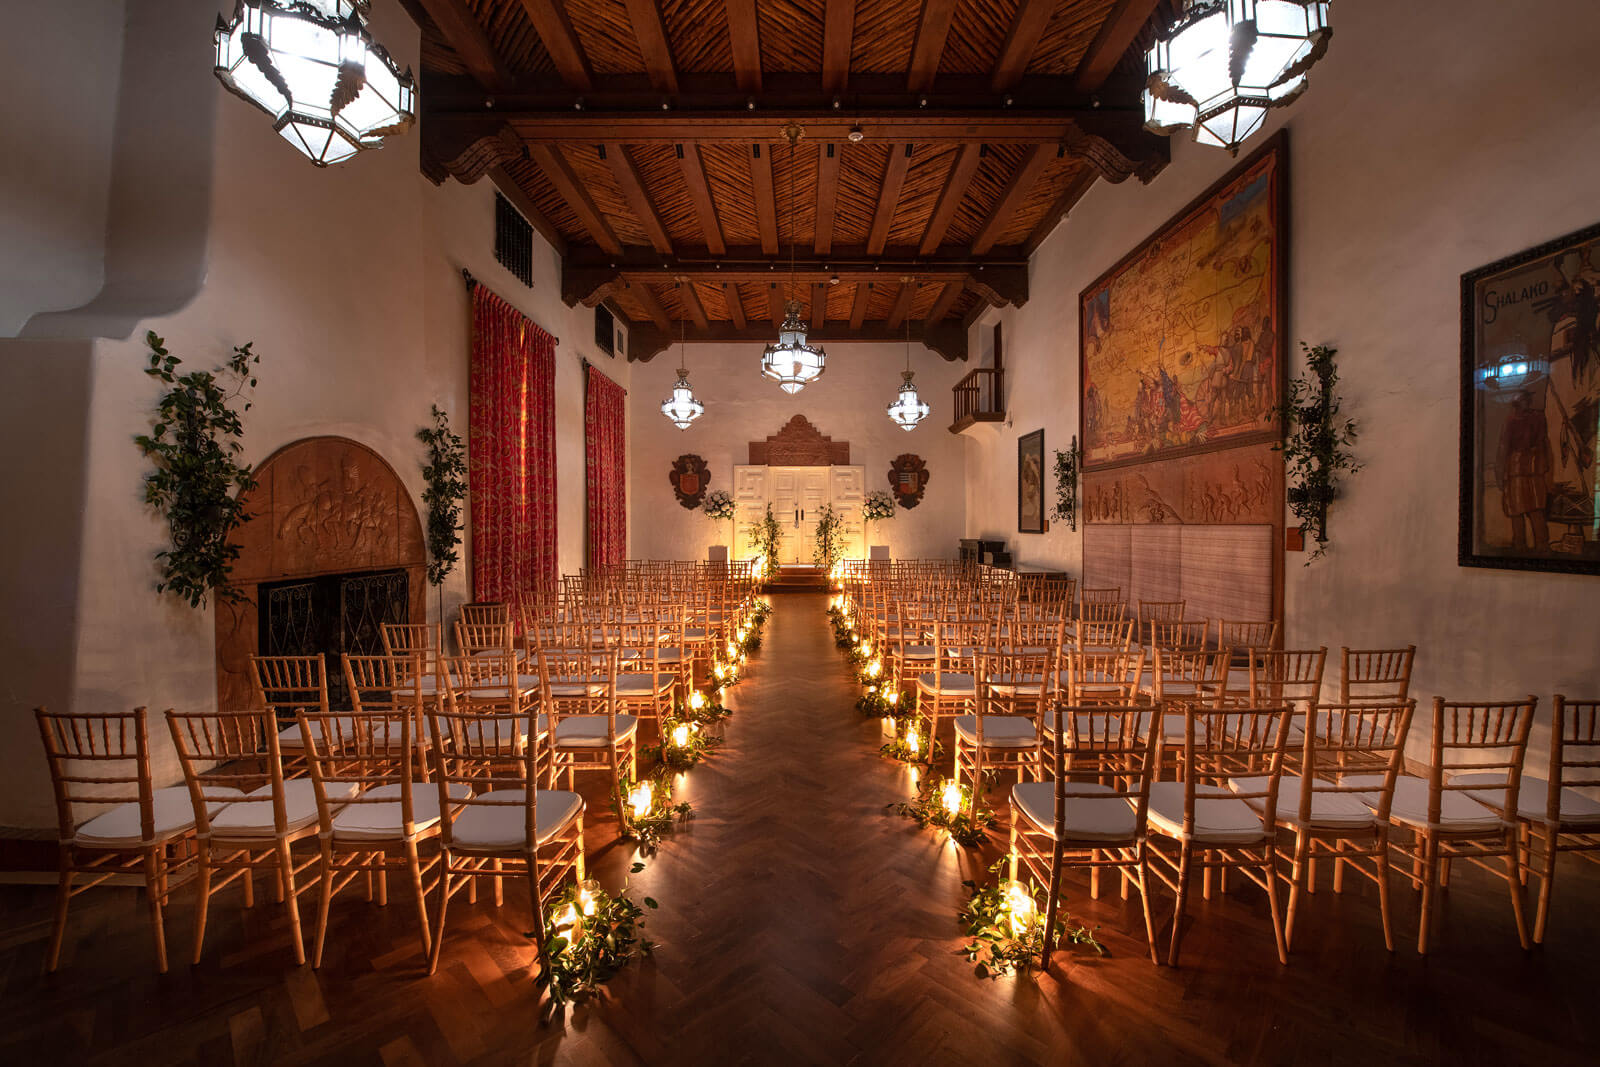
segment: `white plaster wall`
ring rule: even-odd
[[[214,615],[153,592],[166,527],[141,501],[142,479],[148,468],[132,440],[148,429],[160,387],[144,374],[146,329],[157,331],[189,370],[218,366],[233,345],[251,341],[262,358],[252,408],[245,417],[244,461],[255,463],[297,438],[331,433],[359,440],[389,460],[420,507],[422,446],[414,437],[437,402],[464,436],[468,425],[469,306],[462,266],[557,336],[558,533],[561,568],[572,572],[582,565],[584,489],[581,356],[591,349],[592,312],[566,308],[559,300],[559,262],[552,248],[536,240],[535,285],[528,290],[493,261],[493,191],[490,184],[433,186],[418,173],[415,131],[333,168],[315,169],[275,135],[258,112],[211,84],[224,98],[218,107],[203,287],[182,311],[141,321],[127,340],[95,340],[84,371],[46,376],[30,369],[29,360],[71,356],[65,345],[0,341],[0,373],[20,389],[27,380],[72,385],[88,414],[81,454],[74,454],[70,419],[32,436],[43,443],[64,436],[61,452],[40,459],[61,464],[59,501],[44,512],[62,545],[77,545],[76,574],[64,573],[60,585],[77,598],[66,647],[42,652],[66,662],[68,675],[56,692],[7,692],[0,713],[0,827],[53,826],[54,814],[30,709],[40,701],[77,710],[131,707],[205,709],[215,706]],[[403,64],[417,65],[417,31],[397,4],[374,11],[374,30]],[[178,777],[163,721],[151,723],[157,775],[164,783]],[[7,583],[6,614],[26,614],[39,583]],[[446,615],[468,595],[467,553],[446,585]],[[602,357],[607,371],[627,385],[627,368]],[[38,404],[33,418],[54,419],[51,404]],[[81,482],[81,514],[71,508]],[[31,417],[17,393],[19,418]],[[429,617],[439,609],[430,588]]]
[[[1365,470],[1352,480],[1331,514],[1332,553],[1307,568],[1299,554],[1287,555],[1286,638],[1291,645],[1419,645],[1413,692],[1420,699],[1507,699],[1538,693],[1545,722],[1550,694],[1599,695],[1600,578],[1457,567],[1459,277],[1463,272],[1600,220],[1600,112],[1593,107],[1592,52],[1600,33],[1600,6],[1589,0],[1547,0],[1533,8],[1487,0],[1463,0],[1443,19],[1435,5],[1342,0],[1333,9],[1334,40],[1302,100],[1276,115],[1263,137],[1282,124],[1290,128],[1291,225],[1288,338],[1337,346],[1345,413],[1359,421]],[[1050,449],[1078,430],[1078,292],[1235,164],[1223,151],[1175,142],[1172,164],[1148,186],[1097,184],[1033,259],[1030,303],[1003,313],[1014,425],[991,440],[969,442],[968,531],[1014,538],[1015,437],[1043,425]],[[1079,567],[1082,537],[1058,530],[1023,540],[1022,560]],[[1545,731],[1537,730],[1534,747],[1542,759]],[[1296,343],[1290,373],[1303,371]]]
[[[960,439],[947,431],[951,421],[951,388],[968,370],[966,363],[950,363],[920,345],[912,345],[912,364],[920,394],[933,411],[914,431],[899,430],[888,418],[885,409],[898,393],[905,357],[904,345],[881,343],[827,343],[827,370],[819,380],[792,396],[759,375],[759,345],[689,344],[687,364],[696,395],[706,406],[706,414],[685,430],[679,430],[660,414],[659,405],[669,396],[681,358],[677,344],[648,363],[634,365],[630,401],[631,553],[640,558],[705,559],[709,545],[728,543],[729,523],[715,523],[679,504],[667,477],[675,458],[693,452],[707,461],[711,475],[709,490],[732,490],[732,467],[749,462],[748,443],[777,433],[796,413],[806,416],[824,435],[851,443],[851,463],[864,466],[866,490],[889,489],[889,464],[899,454],[916,453],[926,461],[930,477],[922,502],[913,509],[898,509],[894,519],[871,525],[871,542],[888,545],[894,558],[948,558],[956,555],[965,518],[964,455]]]

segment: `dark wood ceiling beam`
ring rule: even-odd
[[[864,342],[886,344],[885,355],[897,363],[902,358],[906,332],[904,326],[890,329],[886,320],[871,320],[853,325],[839,321],[810,329],[807,340],[826,344],[836,342]],[[910,340],[922,344],[948,361],[966,360],[968,331],[958,320],[934,324],[912,322]],[[769,326],[759,323],[742,327],[725,320],[713,320],[706,329],[691,327],[685,331],[686,341],[693,343],[732,343],[759,345],[772,342],[772,332]],[[633,323],[630,332],[629,359],[645,363],[678,342],[679,334],[676,325],[665,329],[649,323]]]
[[[769,283],[768,291],[769,316],[773,327],[780,325],[785,315],[785,306],[787,299],[785,286],[774,283]]]
[[[1094,169],[1086,167],[1073,179],[1036,226],[1023,246],[1030,256],[1043,242],[1077,202],[1086,194],[1098,177]]]
[[[1048,145],[1036,145],[1028,152],[972,246],[972,255],[981,256],[992,248],[1001,232],[1024,201],[1028,193],[1056,154]]]
[[[662,92],[676,94],[678,90],[677,73],[667,35],[658,6],[653,0],[625,0],[627,10],[648,76],[653,87]]]
[[[943,290],[933,305],[924,321],[930,323],[938,323],[945,319],[964,290],[964,285],[959,281],[952,281],[945,284]]]
[[[869,254],[875,256],[880,255],[886,244],[895,209],[898,205],[902,189],[909,165],[911,145],[890,144],[889,156],[881,183],[879,197],[871,226],[867,245]]]
[[[824,326],[827,320],[827,299],[829,286],[828,282],[814,282],[810,288],[811,299],[810,304],[810,320],[812,325],[818,327]]]
[[[671,331],[672,321],[650,284],[636,283],[628,284],[625,291],[630,295],[643,307],[650,318],[662,331]]]
[[[1118,0],[1117,4],[1106,17],[1074,73],[1073,79],[1075,88],[1081,92],[1093,92],[1101,88],[1115,70],[1119,61],[1133,43],[1139,32],[1154,13],[1162,0]]]
[[[950,171],[930,219],[919,249],[922,255],[932,254],[938,248],[949,228],[977,170],[982,156],[982,145],[969,143],[962,146],[952,163]]]
[[[606,161],[633,214],[647,235],[654,250],[664,254],[671,254],[673,250],[670,238],[647,192],[634,160],[624,145],[613,142],[603,145]]]
[[[575,89],[587,92],[594,88],[593,71],[569,18],[563,0],[522,0],[522,5],[564,82]]]
[[[537,143],[529,148],[531,158],[577,215],[580,223],[598,246],[614,254],[620,254],[622,246],[606,220],[557,147]]]
[[[907,86],[912,92],[920,92],[931,87],[934,81],[950,29],[957,0],[923,0],[911,57]]]
[[[857,283],[848,324],[852,330],[860,330],[863,326],[873,283],[869,282]]]
[[[831,143],[819,144],[816,211],[815,218],[815,252],[819,255],[831,254],[839,178],[841,151],[838,145]]]
[[[1060,0],[1021,0],[1002,46],[1000,54],[991,76],[990,89],[1001,93],[1015,86],[1022,78],[1036,51],[1041,38]]]
[[[725,301],[732,322],[738,329],[743,330],[747,328],[747,321],[739,285],[732,283],[725,283],[723,287],[725,295]]]
[[[695,285],[691,283],[680,283],[678,288],[689,315],[699,329],[708,329],[708,317]]]
[[[822,64],[822,88],[825,93],[843,93],[847,87],[855,17],[855,0],[825,0]]]
[[[750,147],[750,176],[763,252],[774,256],[779,250],[776,204],[771,153],[771,144],[757,142]]]
[[[917,280],[911,280],[902,283],[899,292],[886,321],[887,328],[891,331],[898,330],[905,321],[915,297],[919,287]]]
[[[511,70],[495,51],[486,33],[464,0],[413,0],[407,7],[420,6],[475,80],[487,91],[497,92],[510,87],[515,79]]]
[[[691,142],[676,146],[681,171],[685,180],[692,203],[708,248],[712,254],[721,255],[726,252],[725,240],[698,145]]]
[[[725,0],[736,83],[741,92],[756,93],[761,91],[763,80],[759,34],[755,0]]]

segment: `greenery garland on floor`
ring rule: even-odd
[[[912,820],[921,828],[933,827],[946,830],[952,839],[964,847],[977,847],[985,842],[988,830],[996,824],[995,814],[981,805],[971,812],[969,788],[947,779],[922,776],[916,795],[911,801],[892,803],[887,807],[896,814]]]
[[[261,358],[252,351],[252,342],[234,348],[224,369],[176,373],[182,361],[164,348],[164,339],[148,330],[145,341],[151,352],[145,373],[169,387],[158,403],[158,414],[150,432],[133,438],[142,455],[152,460],[156,468],[144,478],[144,498],[167,522],[171,546],[155,554],[162,571],[155,591],[174,593],[194,607],[202,606],[210,592],[229,604],[245,601],[245,595],[227,584],[240,550],[230,536],[249,518],[242,497],[256,486],[252,466],[237,462],[242,450],[242,413],[251,410],[247,401],[238,412],[230,405],[257,384],[254,368]]]
[[[640,748],[643,754],[656,760],[662,766],[676,770],[689,770],[722,743],[722,738],[711,733],[697,722],[679,720],[669,717],[662,720],[660,725],[661,735],[657,744]]]
[[[669,774],[662,770],[638,783],[626,779],[621,791],[624,798],[623,807],[619,809],[614,795],[610,804],[618,817],[622,835],[636,842],[645,854],[652,854],[662,842],[677,826],[693,817],[693,806],[687,802],[673,803],[673,790]]]
[[[590,997],[632,960],[652,953],[656,945],[644,935],[644,908],[657,909],[657,901],[647,896],[642,898],[643,909],[629,897],[627,883],[613,898],[592,880],[567,885],[548,910],[543,938],[548,962],[537,981],[549,991],[552,1016],[569,1002]],[[645,864],[636,862],[629,873],[636,874],[645,870]]]
[[[926,720],[918,717],[896,721],[895,737],[879,747],[880,755],[885,758],[908,764],[932,764],[939,760],[944,751],[941,743],[931,737],[931,732],[927,728]]]
[[[1029,972],[1041,962],[1045,941],[1045,911],[1042,891],[1006,880],[1003,873],[1010,860],[1003,857],[988,869],[995,883],[981,886],[969,879],[962,883],[969,893],[969,899],[959,913],[959,920],[972,940],[961,949],[974,964],[978,977],[995,978]],[[1063,910],[1058,914],[1053,941],[1055,945],[1087,945],[1101,955],[1108,954],[1093,930],[1072,923]]]

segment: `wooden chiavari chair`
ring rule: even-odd
[[[512,621],[509,605],[503,602],[472,602],[461,605],[458,623],[470,626],[489,625],[511,625]]]
[[[956,716],[953,722],[955,738],[954,773],[958,782],[971,778],[971,812],[976,813],[985,770],[1014,771],[1019,782],[1038,774],[1041,745],[1041,725],[1045,707],[1055,698],[1059,645],[1054,649],[1015,647],[981,649],[976,658],[976,713]]]
[[[1183,728],[1179,781],[1157,781],[1150,786],[1151,870],[1176,894],[1173,929],[1166,962],[1177,965],[1191,878],[1195,869],[1224,871],[1235,869],[1265,890],[1280,962],[1287,963],[1287,950],[1277,888],[1277,825],[1278,799],[1290,710],[1283,707],[1214,709],[1186,702],[1181,709]]]
[[[1208,647],[1209,623],[1205,620],[1166,620],[1154,618],[1147,621],[1143,628],[1143,635],[1152,649],[1163,648],[1169,651],[1198,651]]]
[[[459,619],[454,625],[457,651],[463,655],[480,655],[497,656],[505,653],[516,657],[516,633],[510,622],[469,622]]]
[[[1217,619],[1215,623],[1218,645],[1244,651],[1268,649],[1276,646],[1278,640],[1279,624],[1276,620],[1235,620]]]
[[[981,640],[978,634],[979,627],[970,623],[935,620],[932,625],[933,657],[928,669],[916,676],[917,711],[930,722],[930,753],[942,721],[966,714],[975,714],[977,709],[976,657]]]
[[[255,706],[273,711],[278,727],[280,751],[300,773],[304,774],[303,759],[305,743],[301,735],[301,726],[295,718],[296,709],[303,706],[322,713],[329,710],[326,660],[321,654],[306,656],[250,656],[252,695]]]
[[[1403,701],[1409,697],[1409,688],[1416,646],[1412,645],[1404,648],[1382,649],[1361,649],[1341,648],[1339,703],[1375,702],[1379,703]]]
[[[617,697],[620,708],[642,720],[653,723],[659,736],[662,721],[673,712],[679,678],[672,664],[661,662],[662,641],[665,631],[662,613],[652,608],[638,608],[620,624],[616,634],[622,651],[617,682]]]
[[[1149,862],[1147,835],[1148,799],[1157,762],[1153,736],[1140,737],[1141,707],[1103,705],[1081,706],[1063,705],[1048,716],[1067,728],[1051,730],[1045,763],[1048,779],[1013,785],[1010,797],[1010,875],[1015,882],[1021,866],[1047,887],[1045,941],[1041,968],[1047,971],[1052,947],[1050,940],[1062,897],[1061,880],[1063,867],[1088,867],[1096,894],[1100,869],[1121,869],[1125,886],[1130,875],[1140,894],[1152,960],[1157,962],[1154,925],[1148,889]]]
[[[380,632],[385,653],[392,657],[409,658],[420,654],[424,659],[428,671],[434,670],[434,661],[442,650],[442,637],[439,625],[428,623],[383,623]]]
[[[544,935],[546,902],[570,873],[580,882],[584,876],[583,801],[575,792],[541,789],[541,747],[549,742],[529,735],[527,718],[516,710],[516,699],[507,695],[505,710],[489,710],[495,704],[475,699],[428,712],[440,808],[451,813],[440,823],[440,894],[428,964],[429,974],[435,973],[440,958],[449,898],[464,887],[474,893],[479,879],[492,876],[496,906],[503,904],[502,882],[508,865],[528,879],[536,945],[542,967],[549,967]]]
[[[316,888],[316,879],[302,883],[297,878],[320,860],[316,853],[296,864],[292,845],[317,834],[318,812],[314,784],[309,778],[285,779],[275,726],[270,712],[264,709],[213,713],[179,713],[170,709],[165,713],[196,816],[197,892],[193,963],[201,962],[211,898],[235,881],[240,881],[246,908],[254,906],[254,874],[259,870],[272,871],[277,899],[285,905],[296,964],[306,963],[299,900],[301,894]],[[354,792],[335,789],[330,798],[338,805]]]
[[[1088,623],[1121,621],[1128,620],[1126,605],[1119,601],[1096,601],[1084,600],[1078,605],[1076,619],[1080,625]]]
[[[1148,633],[1148,624],[1153,621],[1174,622],[1183,620],[1186,603],[1184,600],[1168,601],[1141,600],[1138,606],[1138,618],[1141,630]]]
[[[1231,664],[1231,650],[1168,650],[1158,646],[1154,649],[1150,688],[1151,701],[1156,705],[1155,720],[1163,741],[1158,751],[1164,761],[1168,750],[1177,751],[1190,724],[1180,710],[1187,704],[1219,706],[1225,703]],[[1182,763],[1174,765],[1181,773]],[[1206,729],[1203,721],[1198,728]]]
[[[54,713],[39,707],[34,711],[52,781],[58,819],[58,886],[45,970],[52,973],[58,966],[71,898],[120,874],[143,874],[159,970],[165,974],[168,968],[164,923],[169,877],[179,851],[192,835],[196,820],[187,785],[156,789],[152,784],[146,708],[119,713]],[[95,805],[107,808],[79,823],[74,813],[74,805]]]
[[[629,780],[637,780],[638,717],[620,712],[617,694],[620,654],[616,649],[597,651],[586,644],[579,648],[542,648],[537,651],[542,704],[549,717],[553,748],[552,784],[565,770],[570,791],[577,772],[605,771],[610,774],[618,812],[622,810],[621,783],[625,764]]]
[[[1290,728],[1291,744],[1297,744],[1304,731],[1307,716],[1322,698],[1323,676],[1327,650],[1324,646],[1313,649],[1290,650],[1274,649],[1253,649],[1247,660],[1248,698],[1255,705],[1271,705],[1288,704],[1296,710]]]
[[[1080,618],[1074,626],[1073,643],[1076,650],[1083,652],[1106,651],[1128,651],[1134,644],[1134,621],[1129,619],[1103,620],[1091,620]]]
[[[1126,604],[1122,596],[1122,589],[1118,587],[1081,587],[1078,594],[1080,606],[1090,604],[1113,604],[1122,608],[1123,614],[1126,614]]]

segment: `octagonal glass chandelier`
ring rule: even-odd
[[[1325,53],[1331,36],[1327,0],[1188,0],[1182,17],[1167,33],[1159,35],[1147,53],[1147,81],[1143,96],[1146,128],[1164,135],[1191,128],[1196,141],[1237,151],[1239,145],[1261,127],[1269,110],[1287,104],[1306,89],[1306,71]]]
[[[826,357],[823,348],[807,343],[808,324],[801,318],[801,303],[794,298],[795,215],[794,210],[794,158],[797,141],[803,136],[803,129],[798,123],[790,122],[781,131],[789,143],[789,178],[791,266],[789,283],[791,296],[785,303],[785,317],[780,325],[778,342],[766,346],[761,361],[761,373],[765,378],[777,382],[786,393],[794,394],[825,373]]]
[[[910,337],[908,324],[906,349],[907,361],[906,370],[902,373],[903,381],[896,399],[887,408],[887,413],[891,420],[903,430],[912,431],[930,412],[930,407],[926,402],[921,400],[914,384],[914,374],[910,365]]]
[[[660,409],[665,417],[681,430],[686,430],[693,422],[704,414],[704,405],[695,396],[688,380],[686,366],[680,366],[677,371],[677,380],[673,387],[671,396],[661,404]],[[686,343],[683,336],[683,321],[680,317],[680,364],[686,364]]]
[[[319,167],[339,162],[361,150],[381,147],[385,136],[406,130],[415,120],[415,81],[408,67],[403,73],[382,46],[375,43],[365,23],[370,0],[238,0],[231,23],[219,17],[215,33],[217,55],[215,74],[228,89],[268,114],[276,131]]]

